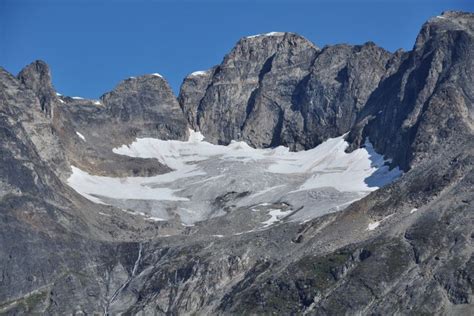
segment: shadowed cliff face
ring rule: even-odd
[[[165,80],[156,74],[127,79],[97,101],[56,95],[46,63],[37,60],[15,77],[0,68],[0,314],[138,313],[167,315],[172,314],[415,314],[473,315],[474,311],[473,255],[474,197],[474,115],[473,14],[448,11],[424,24],[412,51],[390,53],[370,43],[358,46],[336,45],[320,49],[294,33],[273,33],[241,39],[219,66],[186,77],[177,102]],[[136,138],[187,139],[189,126],[202,132],[208,141],[222,145],[240,139],[255,147],[289,146],[293,150],[311,149],[325,140],[345,134],[354,158],[364,150],[355,150],[370,143],[369,153],[375,150],[406,171],[399,179],[373,192],[330,213],[301,223],[290,219],[309,210],[322,196],[333,204],[338,193],[333,187],[299,192],[295,203],[281,192],[280,200],[249,206],[241,203],[268,194],[258,183],[268,184],[264,173],[251,183],[237,183],[241,173],[257,174],[243,162],[230,172],[214,197],[208,189],[217,186],[221,166],[213,164],[220,159],[229,164],[245,157],[209,144],[217,158],[208,162],[200,159],[198,144],[147,140],[159,154],[166,145],[172,155],[153,158],[133,150]],[[173,188],[185,199],[196,193],[215,215],[189,226],[182,225],[178,219],[156,220],[129,208],[92,203],[65,184],[73,166],[89,172],[92,185],[97,176],[110,177],[116,182],[133,183],[134,176],[141,176],[138,186],[160,190],[173,186],[146,181],[149,176],[170,174],[170,162],[181,159],[185,172],[199,164],[213,176],[208,182],[187,182],[188,171]],[[330,164],[313,178],[347,172]],[[270,189],[282,190],[286,175],[270,182]],[[255,150],[233,142],[234,147],[255,154]],[[262,151],[265,160],[280,149]],[[297,183],[304,178],[296,173],[291,175]],[[180,214],[164,206],[162,212]],[[256,230],[252,224],[270,223]],[[345,155],[324,155],[326,160]],[[369,187],[373,178],[364,179]]]
[[[474,112],[473,104],[474,96],[473,80],[474,72],[473,52],[474,44],[472,25],[472,15],[448,12],[440,16],[430,19],[423,27],[412,51],[404,55],[403,60],[396,72],[381,82],[378,89],[374,91],[358,118],[356,126],[351,131],[349,139],[354,141],[354,148],[358,147],[368,136],[374,143],[376,150],[383,152],[394,159],[394,165],[398,165],[406,170],[422,160],[440,154],[448,148],[462,146],[467,139],[472,137]]]

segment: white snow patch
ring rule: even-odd
[[[77,136],[80,138],[84,141],[86,141],[85,137],[80,133],[77,131],[76,132]]]
[[[93,103],[95,105],[101,105],[102,103],[98,100],[94,100]]]
[[[65,102],[61,99],[59,99],[60,102],[64,104]]]
[[[147,215],[145,213],[137,211],[125,209],[121,208],[120,210],[124,212],[135,216],[139,215],[140,216],[146,217]]]
[[[371,231],[376,229],[380,224],[381,223],[380,221],[376,221],[376,222],[369,223],[367,230]]]
[[[109,214],[104,213],[102,212],[98,212],[100,215],[110,217],[112,216]]]
[[[252,38],[267,36],[282,36],[286,34],[283,32],[268,32],[270,33],[266,33],[258,34],[245,37],[249,39]]]
[[[157,73],[153,73],[150,75],[158,77],[163,78],[163,76],[161,74]]]
[[[157,222],[162,221],[166,221],[166,219],[155,217],[146,217],[146,220],[154,221]]]
[[[284,217],[288,215],[292,212],[292,210],[284,211],[283,211],[280,209],[271,209],[270,208],[268,216],[269,215],[272,217],[266,221],[265,221],[261,223],[265,226],[262,227],[267,227],[279,221]]]
[[[438,15],[437,17],[436,15],[436,18],[441,19],[446,19],[446,17]]]
[[[377,221],[369,223],[367,230],[370,231],[375,230],[381,223],[394,215],[395,214],[391,214],[387,216],[379,221]]]
[[[237,236],[249,233],[255,232],[257,230],[250,230],[241,232],[237,233],[232,234],[235,236]]]
[[[188,139],[188,142],[194,143],[198,143],[203,141],[204,139],[205,138],[201,132],[197,132],[193,130],[189,129],[189,133],[190,135]]]
[[[412,214],[418,211],[418,209],[416,208],[412,208],[414,209],[410,210],[410,214]]]
[[[263,35],[268,36],[282,36],[286,34],[283,32],[270,32]]]
[[[196,72],[192,72],[189,76],[200,76],[205,75],[209,72],[207,71],[194,71]]]
[[[95,202],[98,200],[102,202],[99,197],[104,197],[122,200],[126,199],[135,200],[156,200],[179,201],[187,201],[187,198],[180,197],[175,195],[176,191],[168,188],[156,187],[151,187],[146,184],[153,182],[159,182],[164,179],[164,182],[172,180],[173,177],[168,177],[168,174],[151,177],[131,177],[121,178],[107,177],[91,175],[83,171],[76,167],[72,166],[72,173],[67,181],[68,185],[75,189],[79,193],[85,197]]]
[[[62,94],[61,94],[57,92],[56,91],[56,96],[62,96]]]
[[[365,148],[360,148],[350,153],[344,152],[348,145],[343,136],[337,138],[329,139],[318,146],[310,150],[299,152],[289,152],[287,148],[281,147],[276,148],[277,154],[283,155],[285,159],[279,159],[278,162],[270,166],[269,171],[277,173],[311,173],[313,174],[297,191],[328,187],[332,187],[342,192],[374,191],[385,184],[390,183],[401,175],[401,170],[397,168],[390,170],[385,164],[386,160],[375,152],[371,143],[367,140],[365,144]]]
[[[216,234],[211,236],[214,236],[212,237],[223,238],[224,236],[225,235]]]
[[[79,100],[83,100],[84,98],[78,96],[74,96],[70,98],[73,98],[71,99]]]

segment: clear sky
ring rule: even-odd
[[[299,33],[319,46],[338,43],[360,44],[370,40],[391,51],[401,48],[410,50],[421,26],[427,19],[449,9],[474,11],[474,0],[331,0],[240,0],[147,0],[0,0],[0,65],[15,74],[25,65],[37,59],[43,59],[51,66],[55,88],[65,95],[95,98],[112,89],[120,81],[131,76],[158,72],[167,79],[176,93],[184,77],[190,72],[206,69],[219,63],[240,37],[274,31],[287,31]]]

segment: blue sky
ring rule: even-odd
[[[156,72],[161,73],[169,82],[176,93],[184,77],[190,72],[206,69],[219,63],[240,37],[274,31],[287,31],[299,33],[321,47],[325,45],[339,43],[360,44],[370,40],[392,52],[398,48],[411,49],[422,23],[430,17],[450,9],[474,11],[474,0],[367,0],[363,1],[323,0],[241,0],[202,0],[134,0],[70,0],[0,0],[0,65],[15,74],[25,65],[37,59],[44,59],[51,66],[54,85],[59,92],[68,95],[97,98],[127,77]]]

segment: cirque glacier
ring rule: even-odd
[[[171,168],[171,172],[150,177],[133,177],[117,178],[91,175],[75,166],[67,183],[83,196],[95,202],[117,206],[126,211],[141,215],[153,220],[170,220],[177,217],[183,225],[191,225],[209,218],[225,215],[227,210],[247,208],[255,211],[265,207],[267,214],[257,227],[267,227],[282,220],[305,221],[332,212],[341,210],[352,202],[393,181],[401,175],[401,171],[397,168],[390,169],[386,160],[374,151],[371,143],[367,140],[364,147],[350,153],[344,152],[348,145],[343,136],[329,139],[313,149],[299,152],[290,152],[288,148],[281,146],[269,149],[255,149],[243,142],[233,142],[226,146],[207,143],[199,132],[190,131],[189,141],[164,140],[149,138],[140,138],[131,144],[112,149],[114,153],[131,157],[152,158]],[[213,207],[217,200],[225,196],[229,192],[235,193],[235,199],[226,204],[224,197],[225,207],[217,210]],[[284,205],[286,210],[281,210],[277,205]]]

